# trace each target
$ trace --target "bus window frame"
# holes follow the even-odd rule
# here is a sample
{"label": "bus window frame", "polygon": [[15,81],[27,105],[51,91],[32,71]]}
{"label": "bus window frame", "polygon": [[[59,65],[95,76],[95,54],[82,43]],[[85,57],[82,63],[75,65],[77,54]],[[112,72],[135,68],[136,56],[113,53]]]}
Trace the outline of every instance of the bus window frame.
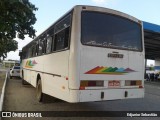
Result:
{"label": "bus window frame", "polygon": [[[93,47],[97,47],[111,49],[124,50],[136,52],[143,52],[144,48],[143,47],[143,37],[142,34],[143,36],[142,29],[142,24],[141,24],[138,22],[136,22],[126,17],[121,16],[116,14],[110,13],[106,13],[98,11],[92,11],[86,10],[82,10],[81,13],[81,37],[80,35],[81,39],[80,37],[81,45]],[[94,12],[103,14],[107,14],[121,18],[126,20],[126,19],[134,23],[135,23],[140,26],[140,28],[141,34],[140,32],[141,38],[141,50],[133,50],[122,48],[117,48],[104,46],[92,45],[84,44],[82,41],[82,12]]]}
{"label": "bus window frame", "polygon": [[[35,56],[37,55],[30,57],[28,57],[28,56],[24,58],[22,58],[22,60],[30,58],[32,58],[36,57],[50,54],[55,53],[66,51],[70,49],[71,37],[72,30],[73,12],[75,10],[72,10],[66,14],[59,19],[54,24],[41,34],[39,36],[27,45],[26,46],[22,48],[22,50],[23,52],[23,49],[27,49],[27,51],[28,51],[27,47],[30,46],[30,45],[35,47],[37,45],[32,43],[38,42],[37,41],[37,38],[39,38],[39,37],[44,35],[51,29],[53,28],[51,27],[55,27],[56,24],[60,22],[68,16],[70,15],[70,25],[69,28],[70,26],[69,32],[68,43],[68,47],[64,49],[54,51],[53,48],[53,42],[55,38],[55,31],[54,34],[51,35],[52,39],[51,52],[50,53],[46,53],[46,50],[45,52],[44,54],[39,55]],[[45,38],[41,41],[46,41],[46,35]],[[46,49],[46,45],[45,44],[45,49]],[[68,28],[67,26],[66,28]]]}
{"label": "bus window frame", "polygon": [[[70,43],[71,39],[72,27],[72,22],[73,18],[72,20],[73,16],[73,12],[70,12],[70,13],[63,17],[62,19],[55,23],[55,26],[68,17],[70,17],[70,25],[60,30],[57,31],[59,32],[55,32],[55,28],[54,30],[54,34],[52,38],[52,53],[54,53],[68,50],[70,49],[70,45],[71,41]],[[66,39],[66,29],[68,29],[69,28],[68,44],[69,45],[65,48],[58,50],[54,49],[56,48],[56,43],[55,38],[56,40],[56,35],[63,31],[64,31],[65,35],[64,36]],[[54,42],[54,47],[53,45]]]}

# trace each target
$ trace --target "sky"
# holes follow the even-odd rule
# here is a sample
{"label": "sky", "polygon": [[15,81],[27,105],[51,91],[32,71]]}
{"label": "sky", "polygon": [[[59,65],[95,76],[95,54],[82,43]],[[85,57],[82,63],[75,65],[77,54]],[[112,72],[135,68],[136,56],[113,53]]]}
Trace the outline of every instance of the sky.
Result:
{"label": "sky", "polygon": [[[72,8],[73,6],[78,5],[85,5],[98,6],[112,9],[120,11],[135,17],[143,21],[144,21],[160,25],[160,9],[159,4],[160,6],[160,0],[28,0],[32,3],[37,7],[38,7],[38,11],[35,12],[37,20],[36,24],[34,26],[37,32],[36,31],[36,35],[39,35],[41,33],[57,20],[59,18]],[[17,51],[8,53],[8,55],[7,59],[19,60],[19,55],[18,57],[19,50],[21,50],[25,45],[29,43],[32,39],[27,36],[26,36],[25,40],[21,40],[17,38],[16,39],[18,42],[18,49]],[[151,61],[147,64],[155,64],[153,63],[155,62]]]}

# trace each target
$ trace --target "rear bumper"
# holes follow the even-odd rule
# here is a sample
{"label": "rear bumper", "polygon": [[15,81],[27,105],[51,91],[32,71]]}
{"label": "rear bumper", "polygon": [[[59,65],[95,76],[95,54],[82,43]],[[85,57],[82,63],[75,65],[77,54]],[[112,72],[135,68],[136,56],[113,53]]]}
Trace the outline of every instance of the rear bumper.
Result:
{"label": "rear bumper", "polygon": [[87,102],[96,101],[113,100],[121,99],[138,98],[143,98],[144,96],[144,88],[140,88],[142,89],[112,89],[96,90],[70,90],[70,101],[67,102]]}

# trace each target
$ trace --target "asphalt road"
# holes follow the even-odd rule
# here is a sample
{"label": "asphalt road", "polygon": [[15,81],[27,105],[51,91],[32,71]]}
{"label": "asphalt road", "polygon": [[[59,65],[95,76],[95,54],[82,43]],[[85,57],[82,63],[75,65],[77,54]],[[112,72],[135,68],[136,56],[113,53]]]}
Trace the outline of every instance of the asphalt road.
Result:
{"label": "asphalt road", "polygon": [[[149,83],[145,83],[145,98],[139,99],[120,100],[110,101],[97,102],[79,103],[69,103],[59,100],[55,101],[52,97],[48,96],[46,98],[44,102],[45,103],[41,103],[37,102],[35,95],[35,88],[34,88],[30,85],[25,85],[25,86],[21,84],[21,79],[15,79],[15,78],[9,80],[6,87],[6,91],[4,105],[4,111],[95,111],[93,110],[100,111],[160,111],[160,83],[155,83],[151,84]],[[76,118],[74,117],[56,117],[52,118],[42,118],[40,119],[48,120],[52,120],[54,119],[59,120],[63,119],[64,120],[75,120],[73,119],[80,120],[91,120],[89,119],[96,120],[107,120],[105,119],[112,120],[120,120],[118,119],[126,120],[124,119],[130,120],[131,118],[120,118],[112,117],[103,118],[93,117],[94,118],[88,117],[87,118],[83,117]],[[138,119],[150,120],[151,118],[152,117],[141,117],[139,118],[132,118],[132,119]],[[12,118],[2,118],[5,120],[9,120]],[[156,118],[152,118],[153,119],[158,120],[159,118],[154,117]],[[17,118],[13,118],[11,119],[18,120],[18,118]],[[23,119],[28,120],[28,117]],[[37,118],[32,118],[33,120]]]}

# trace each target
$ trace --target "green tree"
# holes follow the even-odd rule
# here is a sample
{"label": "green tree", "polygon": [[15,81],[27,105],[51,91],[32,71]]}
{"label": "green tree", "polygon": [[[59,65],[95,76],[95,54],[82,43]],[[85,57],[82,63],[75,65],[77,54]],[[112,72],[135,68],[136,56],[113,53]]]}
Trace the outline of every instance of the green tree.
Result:
{"label": "green tree", "polygon": [[[0,57],[4,56],[2,55],[6,56],[6,51],[11,50],[11,51],[16,49],[13,49],[14,48],[17,48],[17,46],[14,46],[16,42],[13,39],[17,37],[23,40],[25,37],[25,35],[29,35],[29,37],[33,38],[35,37],[35,33],[36,31],[33,27],[36,21],[36,17],[35,16],[34,11],[39,10],[33,4],[28,1],[30,0],[0,0],[0,43],[1,45],[4,41],[5,43],[12,42],[10,43],[14,44],[9,47],[14,47],[12,48],[8,48],[7,50],[3,50],[7,48],[7,44],[3,44],[4,46],[0,45]],[[5,42],[6,40],[7,42]],[[5,45],[6,47],[4,47]],[[5,54],[2,54],[3,53]]]}
{"label": "green tree", "polygon": [[15,51],[18,47],[18,42],[14,40],[11,40],[7,39],[5,40],[1,40],[0,49],[0,57],[4,58],[3,59],[7,57],[7,53],[11,51]]}

